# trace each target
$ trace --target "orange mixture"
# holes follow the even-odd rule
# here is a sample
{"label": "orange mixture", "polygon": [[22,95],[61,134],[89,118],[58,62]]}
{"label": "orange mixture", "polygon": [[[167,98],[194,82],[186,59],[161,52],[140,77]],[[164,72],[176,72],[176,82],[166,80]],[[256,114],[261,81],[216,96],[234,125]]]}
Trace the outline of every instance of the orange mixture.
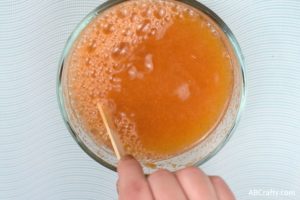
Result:
{"label": "orange mixture", "polygon": [[202,13],[182,3],[173,1],[139,0],[133,0],[122,3],[107,10],[93,19],[80,35],[75,44],[68,59],[67,88],[72,108],[86,132],[92,135],[99,145],[105,144],[110,148],[110,143],[97,108],[97,103],[105,104],[110,110],[122,142],[127,152],[138,157],[162,157],[172,155],[188,148],[200,141],[215,127],[226,108],[231,95],[233,80],[233,73],[229,49],[224,44],[224,35],[215,24]]}

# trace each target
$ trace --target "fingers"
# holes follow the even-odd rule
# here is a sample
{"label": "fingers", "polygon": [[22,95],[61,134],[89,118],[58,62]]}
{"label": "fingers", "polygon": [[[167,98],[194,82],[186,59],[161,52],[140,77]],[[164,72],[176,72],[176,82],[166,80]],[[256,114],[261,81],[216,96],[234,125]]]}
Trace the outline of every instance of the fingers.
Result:
{"label": "fingers", "polygon": [[203,171],[195,167],[189,167],[179,171],[172,173],[166,170],[159,170],[151,175],[147,178],[144,176],[142,168],[138,162],[131,157],[125,157],[118,163],[118,171],[119,177],[118,184],[119,200],[170,200],[222,200],[235,200],[235,197],[227,185],[222,178],[215,176],[208,177]]}
{"label": "fingers", "polygon": [[119,196],[120,200],[153,200],[153,198],[151,190],[143,173],[143,171],[141,167],[137,161],[136,160],[129,156],[125,156],[125,157],[121,159],[118,165],[118,171],[119,177],[118,186]]}
{"label": "fingers", "polygon": [[155,200],[187,200],[183,190],[180,185],[175,175],[172,173],[166,170],[158,170],[158,171],[152,174],[148,177],[148,181],[149,183],[154,196]]}
{"label": "fingers", "polygon": [[199,169],[195,167],[189,167],[182,170],[176,172],[177,179],[178,179],[189,200],[197,200],[201,199],[206,200],[218,200],[218,198],[215,192],[214,187],[211,182],[209,178],[205,174],[204,172]]}
{"label": "fingers", "polygon": [[221,177],[216,176],[213,176],[209,177],[215,189],[215,191],[217,194],[219,200],[235,200],[235,198],[233,194],[228,186]]}

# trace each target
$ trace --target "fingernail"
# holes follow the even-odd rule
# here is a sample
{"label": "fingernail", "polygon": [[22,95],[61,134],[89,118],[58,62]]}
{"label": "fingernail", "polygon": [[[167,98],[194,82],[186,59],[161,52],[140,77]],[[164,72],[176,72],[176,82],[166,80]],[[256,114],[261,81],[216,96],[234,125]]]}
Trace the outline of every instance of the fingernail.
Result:
{"label": "fingernail", "polygon": [[135,158],[131,155],[126,155],[122,157],[121,160],[128,160],[133,159]]}

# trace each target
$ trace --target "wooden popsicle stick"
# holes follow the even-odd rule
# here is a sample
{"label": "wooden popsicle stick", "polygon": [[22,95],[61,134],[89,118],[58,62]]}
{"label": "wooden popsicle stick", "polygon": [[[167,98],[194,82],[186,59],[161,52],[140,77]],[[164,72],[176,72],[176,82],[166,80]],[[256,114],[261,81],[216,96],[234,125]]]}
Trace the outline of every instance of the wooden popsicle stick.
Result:
{"label": "wooden popsicle stick", "polygon": [[112,120],[111,116],[105,107],[99,103],[98,102],[97,107],[101,115],[103,122],[105,126],[111,142],[115,153],[118,160],[120,160],[125,154],[122,143],[121,142],[117,132],[114,124]]}

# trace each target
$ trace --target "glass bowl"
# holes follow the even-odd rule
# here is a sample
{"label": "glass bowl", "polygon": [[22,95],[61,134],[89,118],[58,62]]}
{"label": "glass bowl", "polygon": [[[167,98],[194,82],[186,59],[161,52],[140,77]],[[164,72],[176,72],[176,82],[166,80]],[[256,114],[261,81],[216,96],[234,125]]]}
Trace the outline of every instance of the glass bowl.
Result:
{"label": "glass bowl", "polygon": [[[230,49],[232,61],[234,77],[232,95],[226,110],[219,122],[206,138],[187,150],[168,158],[160,160],[140,160],[145,173],[151,173],[157,168],[164,168],[173,171],[189,166],[198,166],[205,162],[213,156],[226,144],[237,125],[245,102],[245,78],[244,63],[242,53],[237,41],[233,34],[223,20],[207,7],[200,3],[194,0],[181,0],[180,2],[188,5],[200,11],[204,15],[210,19],[212,23],[224,33],[223,43]],[[105,10],[109,8],[125,1],[126,0],[109,0],[99,6],[84,18],[75,29],[69,38],[63,52],[60,63],[57,78],[57,93],[60,109],[65,123],[69,131],[76,141],[85,152],[95,160],[104,166],[116,172],[116,166],[118,161],[113,151],[105,146],[103,145],[96,144],[89,134],[88,135],[76,121],[76,116],[70,107],[70,103],[67,92],[64,88],[66,84],[66,67],[65,62],[74,43],[80,34],[91,21]]]}

